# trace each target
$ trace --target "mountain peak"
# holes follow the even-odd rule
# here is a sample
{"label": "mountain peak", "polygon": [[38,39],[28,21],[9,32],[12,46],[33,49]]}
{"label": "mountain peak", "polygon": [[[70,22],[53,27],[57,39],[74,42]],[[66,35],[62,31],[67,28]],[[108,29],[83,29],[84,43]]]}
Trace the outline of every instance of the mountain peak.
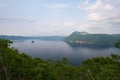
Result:
{"label": "mountain peak", "polygon": [[72,33],[74,34],[80,34],[80,32],[76,31],[74,32]]}
{"label": "mountain peak", "polygon": [[82,35],[87,35],[90,34],[84,31],[79,33]]}
{"label": "mountain peak", "polygon": [[78,32],[80,31],[77,31],[73,32],[73,34],[82,35],[87,35],[90,34],[84,31],[80,32]]}

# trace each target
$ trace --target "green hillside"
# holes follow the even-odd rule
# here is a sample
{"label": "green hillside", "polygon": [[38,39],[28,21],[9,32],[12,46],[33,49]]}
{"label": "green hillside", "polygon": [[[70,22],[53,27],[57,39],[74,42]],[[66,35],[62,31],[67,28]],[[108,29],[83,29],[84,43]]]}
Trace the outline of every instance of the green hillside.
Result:
{"label": "green hillside", "polygon": [[119,40],[120,40],[120,34],[114,34],[108,35],[110,34],[92,34],[85,32],[80,32],[76,31],[74,32],[69,36],[65,38],[64,39],[65,42],[73,43],[82,44],[92,44],[105,45],[114,45],[114,41],[115,42]]}

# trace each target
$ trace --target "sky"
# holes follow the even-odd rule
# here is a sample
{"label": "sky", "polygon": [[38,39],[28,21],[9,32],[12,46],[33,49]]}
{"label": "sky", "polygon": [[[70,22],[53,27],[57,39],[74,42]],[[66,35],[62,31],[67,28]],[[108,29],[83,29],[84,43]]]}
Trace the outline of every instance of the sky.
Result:
{"label": "sky", "polygon": [[89,33],[99,33],[116,34],[120,34],[120,0],[0,0],[0,35],[10,35],[29,36],[47,36],[68,35],[75,31],[79,31],[80,32],[85,31]]}

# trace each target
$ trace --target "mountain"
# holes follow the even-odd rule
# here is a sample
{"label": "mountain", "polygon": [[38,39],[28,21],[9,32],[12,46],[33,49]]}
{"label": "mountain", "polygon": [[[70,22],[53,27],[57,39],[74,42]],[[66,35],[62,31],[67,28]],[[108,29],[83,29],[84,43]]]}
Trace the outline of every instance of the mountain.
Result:
{"label": "mountain", "polygon": [[69,36],[64,38],[64,41],[70,43],[83,44],[91,44],[104,45],[114,45],[115,42],[119,40],[120,40],[120,34],[110,34],[112,35],[106,34],[92,34],[85,32],[80,32],[76,31],[74,32]]}
{"label": "mountain", "polygon": [[5,39],[16,40],[27,39],[27,37],[21,36],[10,36],[4,35],[0,35],[0,38]]}
{"label": "mountain", "polygon": [[4,39],[15,40],[21,40],[32,39],[45,40],[61,40],[66,37],[63,36],[42,36],[38,37],[40,36],[36,37],[35,36],[33,37],[20,36],[10,36],[4,35],[0,35],[0,38]]}

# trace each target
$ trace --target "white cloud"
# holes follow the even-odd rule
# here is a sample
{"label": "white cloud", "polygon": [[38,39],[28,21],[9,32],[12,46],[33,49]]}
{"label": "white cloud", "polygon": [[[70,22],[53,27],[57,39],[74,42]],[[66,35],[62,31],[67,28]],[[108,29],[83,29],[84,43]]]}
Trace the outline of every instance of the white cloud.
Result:
{"label": "white cloud", "polygon": [[89,4],[89,0],[84,0],[84,2],[83,3],[79,3],[77,4],[77,8],[81,9],[85,9]]}
{"label": "white cloud", "polygon": [[[0,12],[5,14],[6,15],[1,15],[0,18],[1,23],[0,24],[0,33],[4,34],[8,34],[25,35],[40,35],[38,36],[45,35],[67,35],[73,32],[74,31],[87,31],[92,33],[97,32],[114,32],[116,33],[116,31],[112,31],[113,30],[118,30],[118,33],[120,33],[119,30],[120,28],[119,28],[112,24],[120,24],[120,0],[81,0],[85,2],[82,3],[78,1],[75,1],[75,3],[71,4],[71,2],[66,3],[59,3],[61,2],[54,3],[45,1],[44,3],[31,3],[29,7],[25,5],[25,9],[26,11],[19,14],[14,12],[16,9],[18,10],[21,8],[11,7],[9,9],[8,4],[6,9],[4,9],[4,12]],[[62,11],[54,12],[54,10],[60,9],[64,10]],[[7,5],[0,4],[0,7],[3,7]],[[9,12],[10,10],[14,10],[9,13],[7,14],[8,10]],[[75,10],[76,6],[75,4],[78,4],[76,9]],[[45,13],[49,12],[49,14],[47,14]],[[23,4],[21,7],[22,7],[23,10]],[[52,11],[49,10],[53,9],[52,10]],[[28,15],[28,17],[25,16]],[[21,11],[23,11],[22,9]],[[30,9],[30,13],[29,11]],[[93,2],[94,1],[96,2]],[[81,10],[78,10],[79,9]]]}
{"label": "white cloud", "polygon": [[109,10],[113,10],[114,9],[112,5],[110,4],[105,4],[100,0],[98,0],[98,2],[97,0],[95,4],[88,7],[87,9],[91,11],[97,11],[95,10],[99,11],[98,10],[104,11],[108,10],[107,11]]}
{"label": "white cloud", "polygon": [[90,21],[100,21],[105,19],[106,18],[98,13],[94,12],[95,13],[89,13],[88,18]]}
{"label": "white cloud", "polygon": [[[119,4],[117,3],[116,4],[114,3],[113,5],[112,1],[106,0],[96,0],[94,4],[93,2],[92,4],[87,0],[82,4],[85,4],[83,8],[87,13],[88,14],[87,17],[88,15],[87,19],[89,22],[87,23],[93,22],[91,23],[96,23],[96,25],[100,23],[101,25],[101,23],[104,24],[108,24],[116,22],[118,23],[120,19],[119,15],[120,17],[119,13],[120,15],[120,11],[119,7],[115,6]],[[116,0],[116,2],[120,1],[118,0]],[[90,25],[93,26],[95,25]]]}
{"label": "white cloud", "polygon": [[113,10],[114,8],[112,5],[108,4],[103,8],[106,10]]}
{"label": "white cloud", "polygon": [[[86,22],[82,25],[87,28],[85,29],[92,32],[98,31],[96,32],[106,32],[110,33],[115,32],[111,30],[117,30],[117,33],[118,31],[118,27],[120,24],[120,7],[119,9],[120,5],[119,7],[120,3],[120,0],[113,0],[115,1],[111,0],[97,0],[93,3],[90,2],[90,0],[85,0],[85,1],[77,6],[77,8],[84,10],[87,14],[86,17],[87,15]],[[117,29],[115,29],[116,27]],[[88,26],[85,26],[86,25]]]}

